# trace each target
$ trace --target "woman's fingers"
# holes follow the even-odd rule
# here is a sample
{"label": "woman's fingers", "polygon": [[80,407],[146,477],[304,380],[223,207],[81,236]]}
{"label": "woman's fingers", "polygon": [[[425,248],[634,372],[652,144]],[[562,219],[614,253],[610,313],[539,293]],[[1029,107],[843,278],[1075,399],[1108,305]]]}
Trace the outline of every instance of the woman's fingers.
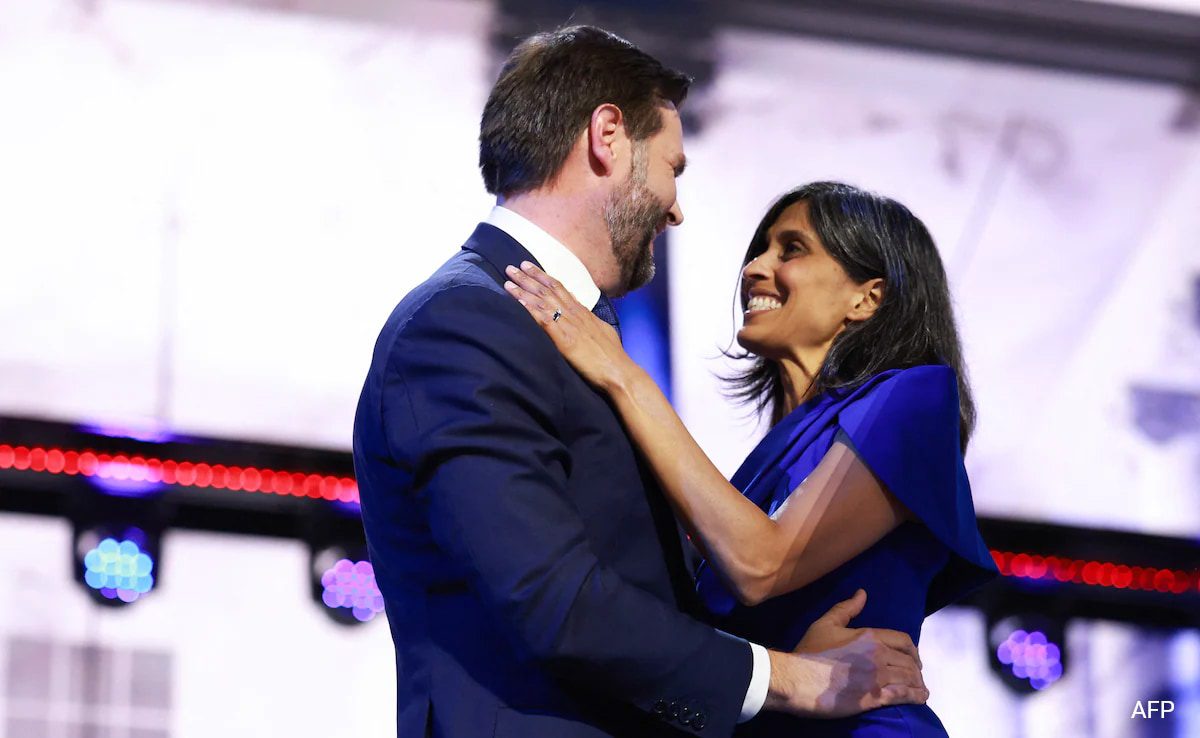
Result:
{"label": "woman's fingers", "polygon": [[583,306],[555,279],[530,262],[524,261],[521,268],[510,265],[504,269],[508,279],[504,285],[505,289],[522,303],[540,325],[549,330],[550,323],[555,323],[559,330],[551,332],[562,349],[560,339],[569,343],[590,338],[597,343],[605,344],[605,336],[610,341],[617,338],[616,330],[592,314],[591,310]]}
{"label": "woman's fingers", "polygon": [[523,261],[521,265],[521,273],[532,278],[537,287],[545,298],[552,301],[564,312],[590,312],[590,309],[584,309],[571,293],[556,279],[545,273],[541,268],[529,261]]}
{"label": "woman's fingers", "polygon": [[519,285],[511,281],[506,281],[503,286],[510,294],[537,319],[541,310],[542,301],[538,296],[530,293]]}
{"label": "woman's fingers", "polygon": [[531,304],[531,300],[527,299],[530,295],[517,285],[509,280],[504,283],[504,288],[536,319],[538,318],[537,309]]}
{"label": "woman's fingers", "polygon": [[549,297],[549,289],[536,280],[530,275],[515,266],[510,265],[505,268],[506,275],[510,281],[517,285],[524,294],[530,296],[543,300]]}
{"label": "woman's fingers", "polygon": [[532,277],[535,281],[547,288],[552,292],[560,296],[562,295],[561,285],[558,281],[551,277],[536,265],[528,261],[523,261],[520,266],[523,273],[527,274]]}
{"label": "woman's fingers", "polygon": [[[504,285],[505,289],[522,304],[539,325],[550,334],[557,344],[568,321],[566,306],[551,289],[516,267],[509,265],[505,271],[509,279]],[[550,327],[553,322],[558,329],[551,332]]]}
{"label": "woman's fingers", "polygon": [[543,322],[543,318],[549,319],[555,310],[562,310],[562,305],[558,298],[549,293],[548,289],[515,267],[509,265],[506,269],[506,275],[510,278],[504,285],[506,290],[529,310],[539,322]]}

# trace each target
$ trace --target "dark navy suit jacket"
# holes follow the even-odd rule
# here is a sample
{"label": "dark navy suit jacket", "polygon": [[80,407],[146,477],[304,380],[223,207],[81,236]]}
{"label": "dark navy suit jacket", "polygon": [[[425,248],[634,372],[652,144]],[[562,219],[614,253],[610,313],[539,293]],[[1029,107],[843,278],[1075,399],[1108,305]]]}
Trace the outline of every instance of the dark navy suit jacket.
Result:
{"label": "dark navy suit jacket", "polygon": [[503,288],[503,268],[533,257],[504,231],[482,223],[457,255],[399,302],[379,337],[357,411],[354,432],[354,458],[368,543],[396,649],[398,736],[502,737],[690,735],[727,736],[732,732],[749,684],[753,658],[748,645],[686,616],[693,596],[675,520],[608,403],[569,367],[544,332]]}

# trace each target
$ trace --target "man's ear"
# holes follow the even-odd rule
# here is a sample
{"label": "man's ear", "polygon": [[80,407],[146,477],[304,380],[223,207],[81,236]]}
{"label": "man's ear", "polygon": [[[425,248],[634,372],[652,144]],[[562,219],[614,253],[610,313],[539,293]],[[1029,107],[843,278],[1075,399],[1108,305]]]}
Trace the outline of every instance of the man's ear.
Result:
{"label": "man's ear", "polygon": [[590,119],[587,136],[589,159],[594,173],[600,176],[610,176],[615,170],[617,161],[622,155],[627,138],[625,134],[623,114],[619,107],[610,103],[599,105],[594,111]]}
{"label": "man's ear", "polygon": [[862,321],[871,317],[878,309],[884,296],[886,286],[883,278],[874,278],[861,285],[858,300],[847,316],[848,321]]}

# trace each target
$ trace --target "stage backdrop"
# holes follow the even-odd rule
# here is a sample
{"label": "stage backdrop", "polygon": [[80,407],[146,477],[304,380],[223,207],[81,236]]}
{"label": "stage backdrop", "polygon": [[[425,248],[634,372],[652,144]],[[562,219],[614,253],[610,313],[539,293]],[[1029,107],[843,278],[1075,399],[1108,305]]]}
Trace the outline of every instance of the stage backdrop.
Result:
{"label": "stage backdrop", "polygon": [[[0,353],[0,412],[348,449],[354,405],[376,333],[395,301],[451,255],[490,206],[475,168],[478,115],[496,69],[487,44],[492,5],[484,0],[267,4],[158,0],[0,4]],[[680,189],[687,222],[672,235],[670,272],[674,398],[686,421],[722,469],[731,473],[762,431],[719,396],[717,349],[728,345],[737,319],[731,308],[740,255],[771,198],[812,179],[838,178],[897,197],[928,222],[949,268],[981,420],[968,460],[981,513],[1181,535],[1200,530],[1200,363],[1195,234],[1200,227],[1200,143],[1194,111],[1182,91],[1158,86],[768,35],[725,32],[718,35],[715,85],[693,96],[704,126],[686,141],[691,164]],[[102,716],[119,736],[391,735],[394,679],[389,638],[382,620],[348,632],[326,620],[306,594],[306,552],[297,546],[218,535],[168,534],[160,589],[128,611],[94,609],[69,579],[70,534],[64,522],[3,515],[0,533],[16,553],[0,562],[0,575],[21,593],[0,609],[4,689],[0,718],[8,736],[30,736],[32,715],[61,715],[47,734],[59,738],[87,716]],[[1068,631],[1068,675],[1042,695],[1018,700],[988,672],[981,617],[951,609],[929,620],[921,643],[934,703],[953,734],[988,737],[1130,736],[1133,701],[1171,695],[1180,701],[1173,736],[1198,735],[1200,645],[1195,637],[1081,622]],[[100,659],[128,686],[131,674],[169,676],[169,694],[125,686],[117,714],[74,699],[69,675]]]}
{"label": "stage backdrop", "polygon": [[760,34],[722,34],[717,79],[711,94],[698,101],[707,112],[704,131],[687,142],[691,165],[680,186],[686,221],[672,240],[671,280],[675,397],[687,423],[725,472],[732,473],[764,430],[720,396],[719,375],[732,365],[714,358],[740,325],[732,305],[741,260],[758,220],[774,198],[798,184],[827,179],[844,181],[894,197],[909,206],[930,227],[948,271],[980,422],[967,456],[977,507],[984,514],[1188,536],[1200,531],[1200,248],[1200,125],[1191,98],[1172,88]]}

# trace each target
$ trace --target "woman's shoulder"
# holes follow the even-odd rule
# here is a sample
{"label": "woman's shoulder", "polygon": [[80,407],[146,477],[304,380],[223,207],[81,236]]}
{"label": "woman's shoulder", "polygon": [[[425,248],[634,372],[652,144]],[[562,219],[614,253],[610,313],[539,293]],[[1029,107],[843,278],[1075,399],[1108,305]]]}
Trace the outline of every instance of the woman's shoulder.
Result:
{"label": "woman's shoulder", "polygon": [[894,402],[905,401],[925,405],[958,405],[958,377],[951,367],[941,364],[926,364],[903,368],[885,370],[874,375],[860,386],[860,391],[855,393],[853,399],[860,402],[869,400]]}
{"label": "woman's shoulder", "polygon": [[916,387],[923,386],[945,386],[950,383],[957,384],[957,375],[951,367],[943,364],[923,364],[909,367],[885,370],[875,375],[871,379],[879,379],[881,384],[887,383],[896,386]]}
{"label": "woman's shoulder", "polygon": [[957,428],[959,409],[959,400],[957,375],[951,367],[940,364],[927,364],[880,372],[869,379],[844,404],[839,413],[843,426],[853,419],[872,426],[882,421],[895,424],[909,432],[924,427],[934,427],[950,424]]}

